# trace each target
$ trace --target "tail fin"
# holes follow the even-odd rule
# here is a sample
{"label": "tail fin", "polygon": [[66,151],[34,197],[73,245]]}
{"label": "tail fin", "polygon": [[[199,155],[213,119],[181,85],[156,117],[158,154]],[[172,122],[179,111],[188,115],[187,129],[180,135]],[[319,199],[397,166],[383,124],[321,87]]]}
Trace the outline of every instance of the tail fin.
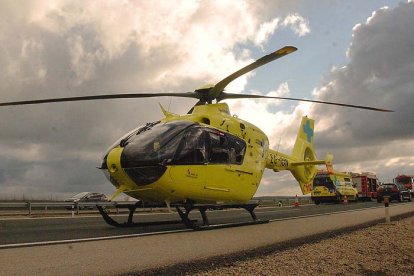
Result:
{"label": "tail fin", "polygon": [[316,165],[322,163],[316,159],[316,157],[313,146],[314,128],[314,120],[310,119],[305,116],[302,119],[295,144],[292,153],[292,159],[297,161],[291,164],[292,166],[291,171],[296,180],[298,181],[303,194],[309,194],[312,190],[313,184],[312,184],[314,176],[316,175],[317,171]]}
{"label": "tail fin", "polygon": [[316,165],[321,165],[326,164],[328,171],[333,171],[332,164],[333,154],[327,153],[324,160],[317,160],[316,157],[313,146],[314,126],[314,120],[310,119],[305,116],[302,119],[295,144],[291,155],[288,155],[269,149],[267,159],[266,168],[273,169],[275,172],[283,170],[290,170],[297,181],[298,181],[303,194],[307,194],[311,192],[313,187],[313,179],[317,172]]}

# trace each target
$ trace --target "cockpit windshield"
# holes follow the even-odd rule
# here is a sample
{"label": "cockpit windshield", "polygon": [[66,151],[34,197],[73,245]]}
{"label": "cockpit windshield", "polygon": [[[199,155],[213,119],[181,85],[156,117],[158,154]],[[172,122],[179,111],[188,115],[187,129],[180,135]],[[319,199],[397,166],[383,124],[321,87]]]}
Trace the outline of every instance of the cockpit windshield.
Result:
{"label": "cockpit windshield", "polygon": [[152,165],[163,163],[168,163],[172,159],[175,152],[182,137],[182,132],[189,127],[196,124],[192,122],[177,121],[175,122],[169,122],[163,123],[159,122],[147,124],[147,125],[133,133],[123,140],[121,142],[120,146],[124,148],[122,159],[123,163],[123,166],[130,167]]}
{"label": "cockpit windshield", "polygon": [[138,148],[145,150],[157,151],[163,147],[169,141],[184,129],[195,123],[179,121],[181,122],[175,122],[159,123],[161,122],[150,123],[139,129],[134,133],[121,142],[121,146],[125,146],[129,144],[133,145]]}
{"label": "cockpit windshield", "polygon": [[178,165],[188,165],[205,164],[209,163],[214,164],[242,164],[246,147],[246,143],[241,139],[235,136],[215,129],[204,127],[192,122],[177,121],[164,123],[160,122],[149,124],[133,133],[120,142],[120,146],[124,148],[121,159],[123,168],[173,164]]}

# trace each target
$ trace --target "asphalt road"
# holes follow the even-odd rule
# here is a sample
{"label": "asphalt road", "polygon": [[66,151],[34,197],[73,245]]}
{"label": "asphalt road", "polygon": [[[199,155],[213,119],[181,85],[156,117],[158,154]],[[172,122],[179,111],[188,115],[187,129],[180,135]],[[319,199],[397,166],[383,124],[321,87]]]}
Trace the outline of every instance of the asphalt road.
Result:
{"label": "asphalt road", "polygon": [[[131,234],[142,234],[156,232],[180,230],[185,229],[184,225],[180,224],[150,226],[129,228],[117,228],[107,225],[100,216],[92,217],[59,218],[37,218],[15,219],[0,219],[0,245],[66,240],[89,238],[116,236]],[[264,220],[271,220],[336,212],[367,208],[374,208],[382,205],[375,202],[361,202],[357,203],[342,204],[308,205],[303,205],[298,208],[288,207],[257,208],[256,213],[258,218]],[[245,210],[233,209],[232,210],[212,211],[207,213],[211,224],[230,223],[251,220],[250,216]],[[172,213],[155,213],[139,214],[134,216],[134,220],[139,222],[150,221],[178,220],[178,214],[174,212]],[[202,220],[195,210],[191,218]],[[115,216],[114,218],[119,221],[124,221],[126,216]]]}
{"label": "asphalt road", "polygon": [[[306,243],[312,241],[315,236],[319,237],[327,233],[345,233],[351,229],[384,220],[384,214],[385,208],[375,208],[376,203],[352,204],[348,206],[331,205],[327,206],[303,206],[298,209],[289,208],[281,209],[265,209],[259,210],[259,216],[285,217],[289,214],[297,217],[314,209],[322,213],[329,211],[337,211],[336,213],[316,216],[277,220],[264,224],[239,227],[234,227],[209,231],[194,231],[190,230],[170,232],[163,234],[134,234],[124,238],[96,240],[85,242],[55,242],[40,246],[14,245],[0,246],[0,259],[1,275],[139,275],[146,270],[153,270],[162,267],[170,267],[175,264],[198,264],[209,259],[213,262],[221,256],[234,256],[231,254],[241,254],[270,246],[277,246],[299,240]],[[393,221],[396,216],[414,214],[414,203],[406,203],[400,204],[394,203],[388,209]],[[65,232],[69,229],[83,223],[85,227],[78,227],[78,230],[68,230],[68,232],[76,231],[85,234],[82,228],[92,228],[88,219],[73,219],[75,225],[63,225],[57,232]],[[240,219],[245,219],[244,215],[238,217],[237,212],[229,211],[210,213],[217,220],[227,220],[229,216]],[[94,236],[100,231],[112,229],[102,223],[87,231],[93,232]],[[40,226],[34,233],[46,236],[55,232]],[[111,233],[119,233],[126,229],[113,229]],[[136,232],[151,231],[137,228]],[[352,254],[353,248],[346,248]],[[226,265],[231,264],[224,259]]]}

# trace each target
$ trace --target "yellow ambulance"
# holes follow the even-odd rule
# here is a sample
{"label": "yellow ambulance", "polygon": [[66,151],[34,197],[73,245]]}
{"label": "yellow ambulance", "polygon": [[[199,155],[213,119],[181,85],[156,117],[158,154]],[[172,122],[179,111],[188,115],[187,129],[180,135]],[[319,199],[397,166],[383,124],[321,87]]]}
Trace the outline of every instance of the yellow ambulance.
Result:
{"label": "yellow ambulance", "polygon": [[313,184],[313,188],[311,194],[311,198],[317,205],[323,202],[332,202],[337,203],[342,202],[345,200],[354,201],[358,201],[358,191],[354,186],[352,182],[352,178],[350,174],[346,173],[333,171],[331,174],[327,171],[318,171],[318,172],[314,179]]}

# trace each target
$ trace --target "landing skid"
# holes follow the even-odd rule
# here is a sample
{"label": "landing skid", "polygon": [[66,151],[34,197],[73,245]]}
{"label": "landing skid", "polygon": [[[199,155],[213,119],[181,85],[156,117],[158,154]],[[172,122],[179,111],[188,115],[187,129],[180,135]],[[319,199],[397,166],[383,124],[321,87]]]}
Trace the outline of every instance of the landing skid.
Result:
{"label": "landing skid", "polygon": [[[133,215],[139,203],[138,202],[134,204],[118,204],[114,207],[121,209],[128,209],[129,211],[127,222],[120,223],[111,218],[105,210],[100,206],[97,207],[101,215],[107,224],[117,227],[126,228],[142,226],[159,225],[163,225],[183,223],[187,228],[195,230],[202,230],[223,228],[247,225],[268,223],[268,220],[258,220],[253,210],[259,205],[257,204],[228,204],[224,205],[210,204],[176,204],[171,207],[175,207],[181,219],[182,220],[166,221],[142,222],[137,223],[133,221]],[[216,210],[229,209],[232,208],[245,209],[251,215],[252,221],[220,224],[210,225],[207,215],[207,210]],[[189,218],[189,215],[192,210],[198,210],[200,213],[203,221],[201,226],[197,224],[197,220],[193,220]]]}
{"label": "landing skid", "polygon": [[128,209],[129,211],[127,222],[121,223],[120,223],[116,221],[108,215],[107,211],[101,206],[98,205],[96,206],[100,213],[106,223],[112,226],[123,228],[127,228],[143,226],[160,225],[178,224],[183,222],[181,220],[167,221],[142,222],[133,222],[133,215],[136,210],[136,208],[142,203],[138,202],[134,204],[119,204],[115,205],[116,208],[121,209]]}
{"label": "landing skid", "polygon": [[[210,204],[195,204],[193,205],[174,205],[183,222],[186,227],[191,229],[198,230],[203,230],[212,229],[233,227],[247,225],[259,224],[268,223],[270,220],[259,220],[253,210],[259,205],[257,204],[228,204],[224,205]],[[206,212],[208,210],[218,210],[229,209],[232,208],[238,208],[244,209],[250,213],[252,221],[243,222],[231,223],[218,224],[210,225]],[[198,225],[188,217],[191,211],[195,209],[199,211],[201,215],[203,221],[203,225]]]}

